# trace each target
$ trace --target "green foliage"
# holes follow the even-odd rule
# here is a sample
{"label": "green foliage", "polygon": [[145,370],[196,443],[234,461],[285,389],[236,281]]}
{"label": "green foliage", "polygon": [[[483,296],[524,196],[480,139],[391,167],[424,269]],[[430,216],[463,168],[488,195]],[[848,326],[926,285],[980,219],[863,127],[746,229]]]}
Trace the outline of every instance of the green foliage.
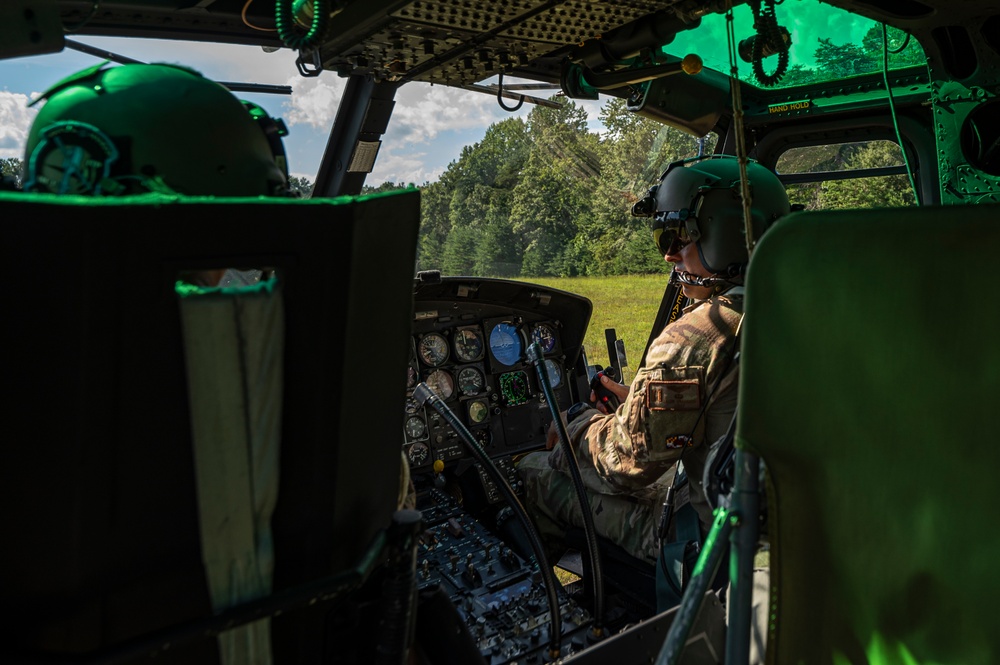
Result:
{"label": "green foliage", "polygon": [[23,184],[23,165],[22,160],[15,158],[0,158],[0,174],[5,180],[9,180],[15,188],[20,189]]}
{"label": "green foliage", "polygon": [[302,198],[309,198],[312,194],[314,183],[303,177],[293,176],[289,176],[289,187],[293,192],[297,192]]}
{"label": "green foliage", "polygon": [[394,191],[416,187],[415,183],[410,183],[406,184],[401,182],[395,183],[386,181],[377,186],[363,185],[361,193],[363,195]]}
{"label": "green foliage", "polygon": [[[899,175],[844,181],[832,181],[824,185],[819,196],[819,207],[829,209],[856,208],[897,207],[914,205],[915,199],[907,177]],[[870,143],[856,151],[849,159],[848,168],[875,168],[899,164],[902,160],[902,155],[897,145],[884,141]]]}

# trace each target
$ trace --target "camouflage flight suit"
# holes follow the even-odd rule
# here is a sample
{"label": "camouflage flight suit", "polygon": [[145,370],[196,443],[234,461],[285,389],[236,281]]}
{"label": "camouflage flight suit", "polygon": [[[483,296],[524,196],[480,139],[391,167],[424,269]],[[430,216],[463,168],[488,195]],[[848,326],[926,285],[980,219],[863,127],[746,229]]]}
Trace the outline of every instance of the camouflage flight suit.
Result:
{"label": "camouflage flight suit", "polygon": [[[711,512],[701,482],[710,443],[725,435],[736,407],[737,371],[732,359],[735,334],[742,316],[742,287],[736,287],[686,308],[682,317],[666,327],[649,348],[646,361],[633,380],[628,397],[614,414],[602,414],[595,409],[586,411],[566,427],[574,447],[598,534],[615,542],[633,556],[653,562],[658,554],[656,531],[664,496],[673,476],[673,467],[686,447],[683,460],[690,483],[690,500],[706,529],[711,523]],[[518,465],[526,486],[526,505],[549,548],[561,543],[568,525],[583,526],[582,516],[560,443],[551,452],[543,451],[525,456]],[[706,399],[709,405],[699,420]]]}

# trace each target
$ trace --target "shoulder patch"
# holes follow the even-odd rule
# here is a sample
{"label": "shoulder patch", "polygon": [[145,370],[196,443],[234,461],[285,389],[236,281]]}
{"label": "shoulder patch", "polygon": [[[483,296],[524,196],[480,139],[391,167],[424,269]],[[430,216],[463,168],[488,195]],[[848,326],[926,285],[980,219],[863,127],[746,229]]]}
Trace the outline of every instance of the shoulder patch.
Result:
{"label": "shoulder patch", "polygon": [[651,411],[685,411],[696,410],[701,407],[701,394],[699,380],[650,380],[646,388],[646,407]]}

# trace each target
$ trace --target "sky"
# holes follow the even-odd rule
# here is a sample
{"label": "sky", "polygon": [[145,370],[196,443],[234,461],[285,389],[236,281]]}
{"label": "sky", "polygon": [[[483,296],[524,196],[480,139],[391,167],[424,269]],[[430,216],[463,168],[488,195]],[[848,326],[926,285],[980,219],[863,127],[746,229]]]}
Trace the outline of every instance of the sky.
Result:
{"label": "sky", "polygon": [[[284,140],[291,174],[313,181],[347,80],[327,71],[313,78],[301,77],[295,66],[295,52],[285,49],[266,54],[260,47],[154,40],[88,37],[76,37],[76,41],[140,61],[175,63],[192,67],[208,77],[220,81],[290,85],[293,95],[251,94],[241,93],[237,96],[258,103],[273,116],[282,117],[290,132]],[[415,82],[402,86],[396,94],[396,106],[373,171],[366,184],[377,185],[387,181],[420,184],[437,180],[451,162],[458,158],[463,147],[480,141],[490,125],[511,116],[526,116],[532,107],[529,103],[513,114],[501,109],[493,95]],[[28,108],[29,101],[65,76],[101,61],[93,56],[67,49],[60,53],[0,60],[0,158],[21,157],[28,131],[38,107]],[[590,117],[591,130],[600,131],[599,112],[601,102],[582,102]],[[557,90],[535,93],[544,98]]]}

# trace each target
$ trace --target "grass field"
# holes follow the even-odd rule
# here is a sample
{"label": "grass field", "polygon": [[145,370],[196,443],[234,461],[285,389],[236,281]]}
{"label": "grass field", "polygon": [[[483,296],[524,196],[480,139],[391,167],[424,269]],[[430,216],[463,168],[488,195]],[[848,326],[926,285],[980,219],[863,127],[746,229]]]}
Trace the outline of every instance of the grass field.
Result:
{"label": "grass field", "polygon": [[616,328],[617,337],[624,341],[629,364],[624,371],[624,382],[628,383],[633,378],[643,352],[664,291],[668,280],[668,275],[650,275],[603,277],[533,278],[523,280],[581,295],[591,300],[593,304],[593,312],[584,343],[589,364],[608,365],[608,354],[605,339],[605,328]]}

